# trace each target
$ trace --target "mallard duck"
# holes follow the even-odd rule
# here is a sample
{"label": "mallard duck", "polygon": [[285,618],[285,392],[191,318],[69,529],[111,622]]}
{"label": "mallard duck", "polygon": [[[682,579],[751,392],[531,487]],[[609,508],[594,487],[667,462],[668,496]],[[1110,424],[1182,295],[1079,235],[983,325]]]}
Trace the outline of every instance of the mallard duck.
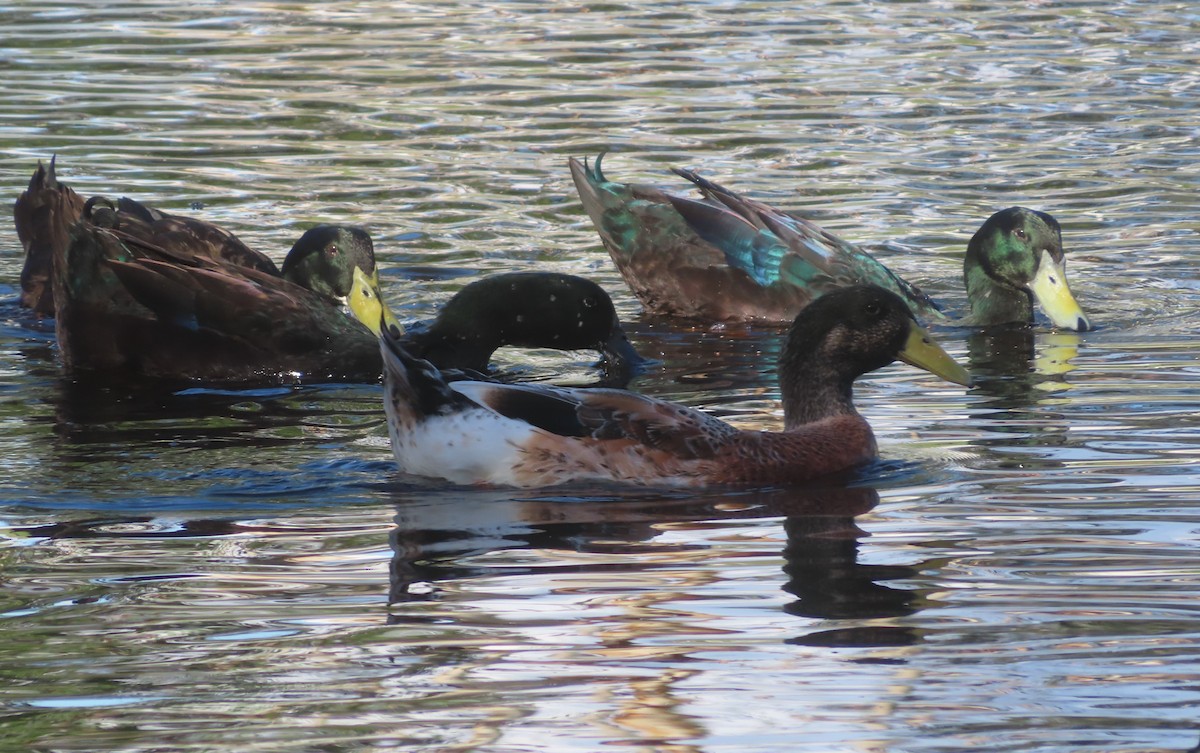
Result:
{"label": "mallard duck", "polygon": [[[650,313],[712,321],[736,320],[785,323],[814,298],[846,285],[869,283],[882,286],[901,296],[916,315],[934,323],[949,320],[934,301],[861,249],[805,219],[745,198],[684,168],[673,171],[698,187],[702,200],[671,195],[657,188],[611,182],[602,174],[600,154],[591,166],[571,157],[569,164],[577,191],[604,244],[631,289]],[[1067,284],[1059,224],[1050,214],[1014,206],[991,215],[968,243],[963,269],[972,314],[954,324],[973,326],[1032,322],[1034,298],[1057,328],[1085,331],[1091,326]]]}
{"label": "mallard duck", "polygon": [[343,312],[338,299],[349,294],[353,270],[365,267],[375,274],[371,239],[362,229],[323,225],[308,230],[294,245],[285,262],[292,280],[255,269],[175,252],[94,223],[87,215],[73,226],[67,248],[55,258],[51,272],[56,333],[64,365],[71,369],[117,372],[158,378],[210,382],[263,382],[376,381],[381,371],[378,349],[370,332]]}
{"label": "mallard duck", "polygon": [[175,257],[197,257],[214,262],[222,261],[291,279],[292,275],[283,273],[269,257],[248,247],[228,230],[201,220],[167,213],[122,196],[115,204],[101,196],[86,200],[68,186],[58,181],[55,172],[56,158],[52,158],[48,167],[39,162],[27,188],[14,204],[14,220],[26,257],[21,277],[21,304],[42,316],[54,317],[53,286],[50,275],[53,257],[68,246],[71,228],[98,204],[96,212],[102,223],[122,236],[166,250]]}
{"label": "mallard duck", "polygon": [[970,384],[969,374],[928,337],[899,296],[877,286],[854,286],[830,292],[801,311],[791,327],[780,360],[780,382],[785,419],[783,432],[745,431],[693,409],[622,390],[560,388],[475,381],[447,381],[433,365],[408,353],[396,328],[380,327],[385,380],[384,404],[393,451],[402,472],[467,484],[480,483],[532,487],[582,480],[614,481],[650,485],[697,486],[712,484],[774,485],[805,481],[853,467],[876,456],[876,444],[871,428],[852,403],[852,384],[857,377],[898,358],[959,384]]}
{"label": "mallard duck", "polygon": [[[361,229],[327,225],[311,229],[293,246],[281,268],[219,227],[199,220],[168,214],[125,198],[115,203],[100,197],[85,201],[55,178],[53,161],[48,171],[40,164],[14,212],[27,253],[22,301],[55,317],[63,361],[71,368],[128,372],[162,378],[226,382],[377,381],[382,370],[376,337],[341,310],[357,270],[378,299],[378,281],[371,238]],[[485,370],[492,351],[505,344],[564,349],[597,348],[609,359],[609,366],[627,370],[639,361],[621,328],[611,300],[595,283],[563,275],[532,273],[500,283],[479,282],[459,293],[420,337],[433,361],[446,368]]]}
{"label": "mallard duck", "polygon": [[86,201],[56,178],[53,159],[48,169],[40,164],[14,208],[14,218],[27,256],[22,278],[22,302],[44,315],[53,315],[63,363],[70,369],[107,371],[169,379],[226,382],[274,382],[378,379],[381,366],[372,334],[340,310],[339,299],[344,299],[353,284],[353,269],[360,268],[378,285],[371,239],[362,229],[325,225],[310,229],[296,242],[280,270],[269,258],[249,248],[228,231],[200,220],[163,213],[127,198],[114,202],[99,196]]}
{"label": "mallard duck", "polygon": [[[645,363],[628,340],[610,297],[597,283],[574,275],[546,272],[512,272],[492,275],[466,285],[441,307],[435,319],[400,331],[406,352],[431,362],[442,371],[452,370],[482,376],[496,350],[504,346],[600,351],[605,381],[625,384]],[[370,278],[358,269],[347,304],[358,319],[379,336],[381,321],[396,325],[396,319]]]}

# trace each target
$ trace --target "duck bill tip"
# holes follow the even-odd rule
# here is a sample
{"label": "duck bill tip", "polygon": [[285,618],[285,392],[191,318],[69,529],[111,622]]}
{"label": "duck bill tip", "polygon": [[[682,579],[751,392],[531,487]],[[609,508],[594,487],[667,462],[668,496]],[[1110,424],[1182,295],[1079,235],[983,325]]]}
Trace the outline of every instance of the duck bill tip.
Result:
{"label": "duck bill tip", "polygon": [[1067,282],[1064,261],[1053,259],[1048,252],[1044,252],[1036,275],[1029,285],[1029,289],[1036,301],[1056,328],[1080,332],[1092,330],[1092,325],[1073,294]]}

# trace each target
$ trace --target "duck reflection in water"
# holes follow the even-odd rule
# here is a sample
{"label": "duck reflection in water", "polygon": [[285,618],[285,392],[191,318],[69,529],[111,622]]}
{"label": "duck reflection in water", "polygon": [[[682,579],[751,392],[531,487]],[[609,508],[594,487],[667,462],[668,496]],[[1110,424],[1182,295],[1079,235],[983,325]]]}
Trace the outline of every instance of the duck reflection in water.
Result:
{"label": "duck reflection in water", "polygon": [[1082,338],[1078,333],[1068,332],[1039,333],[1027,325],[992,326],[976,330],[969,335],[967,341],[970,369],[977,388],[976,393],[992,398],[985,403],[990,407],[1021,408],[1037,402],[1046,395],[1071,389],[1066,376],[1077,369],[1072,360],[1078,356]]}
{"label": "duck reflection in water", "polygon": [[[439,599],[438,582],[484,577],[525,576],[544,571],[544,566],[471,566],[474,557],[503,550],[559,550],[567,552],[646,555],[685,552],[704,547],[704,543],[654,543],[667,529],[679,530],[680,524],[781,517],[786,535],[783,589],[798,598],[784,608],[789,614],[816,619],[872,619],[912,614],[920,592],[892,588],[879,582],[914,576],[914,567],[866,565],[857,562],[858,539],[866,534],[854,523],[855,516],[866,513],[878,503],[878,493],[870,487],[773,489],[690,496],[680,493],[649,494],[643,490],[618,490],[604,499],[567,496],[567,491],[513,496],[513,492],[441,491],[416,495],[397,502],[396,526],[391,535],[392,550],[390,596],[392,624],[420,621],[419,613],[407,613],[395,604]],[[895,637],[881,631],[883,645],[895,645]],[[611,560],[593,566],[598,570],[612,567]],[[860,646],[865,633],[859,631],[854,638]]]}
{"label": "duck reflection in water", "polygon": [[[1062,462],[1052,457],[1048,449],[1068,446],[1069,423],[1065,415],[1051,406],[1065,399],[1070,389],[1069,375],[1077,368],[1073,362],[1081,349],[1081,334],[1065,332],[1038,332],[1027,326],[998,326],[975,331],[968,337],[968,358],[976,387],[974,395],[982,399],[972,405],[973,426],[986,427],[987,431],[971,443],[980,447],[997,449],[995,460],[1001,467],[1013,466],[1030,470],[1062,467]],[[1013,453],[1015,448],[1039,448],[1031,451]]]}

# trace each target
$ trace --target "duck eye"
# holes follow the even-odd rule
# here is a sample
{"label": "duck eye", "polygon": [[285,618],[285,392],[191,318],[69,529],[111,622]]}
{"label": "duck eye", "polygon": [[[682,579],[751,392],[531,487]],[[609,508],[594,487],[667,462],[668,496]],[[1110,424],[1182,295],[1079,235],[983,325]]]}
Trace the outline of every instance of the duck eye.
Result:
{"label": "duck eye", "polygon": [[327,256],[333,257],[339,255],[339,248],[335,245],[329,245],[325,250]]}
{"label": "duck eye", "polygon": [[1015,228],[1012,232],[1015,237],[1023,241],[1028,240],[1028,236],[1026,232],[1021,228]]}
{"label": "duck eye", "polygon": [[882,308],[878,302],[873,301],[866,304],[864,310],[867,315],[873,318],[878,318],[882,313]]}

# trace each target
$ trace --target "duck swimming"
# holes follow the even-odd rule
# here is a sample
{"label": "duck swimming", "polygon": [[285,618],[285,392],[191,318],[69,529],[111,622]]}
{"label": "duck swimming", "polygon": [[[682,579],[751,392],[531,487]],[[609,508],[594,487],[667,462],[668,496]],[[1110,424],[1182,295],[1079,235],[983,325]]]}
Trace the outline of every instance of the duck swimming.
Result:
{"label": "duck swimming", "polygon": [[305,232],[289,252],[284,266],[306,285],[248,267],[174,252],[95,223],[94,216],[82,219],[71,229],[69,245],[56,257],[51,272],[57,338],[64,365],[71,370],[101,371],[183,381],[277,383],[378,380],[381,364],[370,333],[343,312],[339,300],[349,293],[354,269],[369,269],[376,286],[371,238],[360,228],[320,225]]}
{"label": "duck swimming", "polygon": [[[701,200],[673,195],[657,188],[612,182],[601,173],[601,154],[590,166],[571,157],[569,164],[577,191],[604,244],[631,289],[650,313],[710,321],[789,322],[809,301],[841,286],[875,283],[901,296],[916,315],[932,322],[950,321],[937,304],[920,290],[898,276],[859,247],[798,216],[743,197],[689,170],[673,169],[700,189]],[[965,319],[949,322],[963,327],[1032,322],[1034,299],[1057,328],[1084,331],[1092,326],[1067,285],[1060,227],[1052,216],[1020,206],[999,211],[986,220],[969,242],[964,261],[964,275],[971,312]]]}
{"label": "duck swimming", "polygon": [[[876,456],[876,441],[869,425],[853,406],[852,386],[856,377],[900,359],[959,384],[970,384],[969,374],[928,337],[899,296],[878,286],[854,286],[831,292],[799,312],[790,330],[778,365],[785,422],[783,432],[743,431],[703,412],[623,390],[568,388],[473,381],[447,381],[433,365],[407,352],[397,327],[379,327],[385,378],[384,403],[392,449],[401,472],[462,483],[535,487],[585,480],[676,486],[723,484],[773,485],[801,482],[854,467]],[[367,320],[379,313],[375,306],[358,304],[352,293],[351,308]]]}
{"label": "duck swimming", "polygon": [[[47,170],[41,163],[13,211],[26,254],[21,301],[39,313],[54,315],[63,362],[71,369],[105,371],[187,381],[288,383],[332,381],[377,382],[381,375],[377,338],[341,309],[358,272],[376,297],[380,296],[372,241],[362,229],[321,224],[299,238],[280,267],[220,227],[196,219],[168,214],[131,200],[84,199],[55,178],[53,160]],[[475,283],[456,296],[422,337],[431,359],[446,368],[485,370],[492,351],[505,344],[564,349],[596,348],[621,369],[640,361],[620,326],[611,299],[595,283],[565,275],[532,273],[503,285]]]}

